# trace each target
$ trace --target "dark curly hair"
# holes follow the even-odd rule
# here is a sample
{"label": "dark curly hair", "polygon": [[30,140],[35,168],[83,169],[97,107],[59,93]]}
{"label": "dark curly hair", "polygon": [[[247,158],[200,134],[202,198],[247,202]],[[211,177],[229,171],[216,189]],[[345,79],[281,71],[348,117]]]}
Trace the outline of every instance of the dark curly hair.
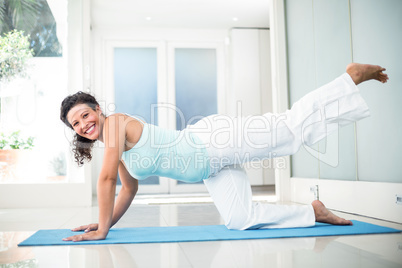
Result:
{"label": "dark curly hair", "polygon": [[[97,106],[99,105],[94,96],[80,91],[72,95],[67,96],[61,103],[60,116],[61,121],[70,128],[73,129],[73,128],[67,119],[67,115],[70,110],[75,106],[79,104],[86,104],[95,111]],[[89,161],[93,158],[91,153],[95,140],[91,140],[83,137],[75,133],[74,139],[71,144],[74,155],[75,160],[79,166],[83,165],[85,159]]]}

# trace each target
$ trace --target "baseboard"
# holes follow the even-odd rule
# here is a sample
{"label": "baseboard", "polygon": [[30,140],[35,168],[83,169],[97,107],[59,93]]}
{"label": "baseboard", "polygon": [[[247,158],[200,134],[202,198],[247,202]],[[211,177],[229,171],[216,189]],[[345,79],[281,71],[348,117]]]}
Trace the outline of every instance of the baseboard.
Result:
{"label": "baseboard", "polygon": [[318,184],[319,198],[328,208],[344,212],[356,214],[380,219],[400,223],[402,223],[402,205],[396,203],[396,196],[402,196],[402,183],[387,183],[375,182],[353,181],[327,180],[321,179],[291,178],[291,201],[296,203],[309,204],[314,200],[315,196],[311,188]]}

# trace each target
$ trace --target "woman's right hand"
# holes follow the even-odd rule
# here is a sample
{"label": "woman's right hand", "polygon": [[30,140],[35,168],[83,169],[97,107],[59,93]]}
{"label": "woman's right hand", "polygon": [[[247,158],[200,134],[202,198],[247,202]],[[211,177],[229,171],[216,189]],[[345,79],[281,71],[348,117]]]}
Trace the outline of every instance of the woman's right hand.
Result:
{"label": "woman's right hand", "polygon": [[98,224],[96,223],[93,224],[85,225],[72,229],[72,231],[76,232],[77,231],[84,231],[86,233],[92,231],[96,231],[98,228]]}

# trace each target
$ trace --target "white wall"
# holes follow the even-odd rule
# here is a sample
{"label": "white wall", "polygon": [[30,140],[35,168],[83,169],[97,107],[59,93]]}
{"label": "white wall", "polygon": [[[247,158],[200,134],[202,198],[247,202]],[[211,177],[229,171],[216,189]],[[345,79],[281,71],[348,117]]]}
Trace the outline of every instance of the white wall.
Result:
{"label": "white wall", "polygon": [[[399,117],[402,109],[398,101],[402,98],[400,88],[402,73],[400,62],[402,52],[399,45],[402,41],[402,2],[390,0],[381,1],[343,0],[288,0],[285,4],[287,26],[289,91],[291,104],[310,91],[330,81],[343,73],[348,63],[355,62],[378,64],[386,67],[391,80],[386,85],[373,81],[361,84],[359,88],[371,111],[371,117],[341,129],[335,139],[332,136],[312,147],[318,153],[312,154],[303,148],[292,157],[292,201],[308,203],[315,197],[310,191],[310,187],[318,184],[320,188],[320,199],[325,200],[335,209],[402,222],[402,206],[396,204],[396,194],[402,194],[402,170],[397,160],[402,147],[401,138],[402,122]],[[298,177],[311,179],[297,180]]]}
{"label": "white wall", "polygon": [[[270,33],[269,29],[231,29],[230,75],[230,82],[229,82],[231,94],[227,96],[230,100],[230,115],[237,116],[259,115],[268,112],[272,112],[271,70],[270,51]],[[256,167],[250,167],[246,169],[251,185],[273,185],[275,181],[273,164],[273,160],[267,160],[263,163],[266,168]]]}

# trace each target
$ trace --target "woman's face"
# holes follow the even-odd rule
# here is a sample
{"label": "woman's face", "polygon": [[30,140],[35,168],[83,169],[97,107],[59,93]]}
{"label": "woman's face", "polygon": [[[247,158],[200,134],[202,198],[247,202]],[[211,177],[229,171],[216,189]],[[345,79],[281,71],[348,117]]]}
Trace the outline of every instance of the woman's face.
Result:
{"label": "woman's face", "polygon": [[95,111],[86,104],[78,104],[71,108],[67,115],[67,119],[73,128],[74,131],[79,135],[88,139],[93,140],[98,139],[101,134],[102,127],[100,117],[101,119],[101,111],[98,105]]}

